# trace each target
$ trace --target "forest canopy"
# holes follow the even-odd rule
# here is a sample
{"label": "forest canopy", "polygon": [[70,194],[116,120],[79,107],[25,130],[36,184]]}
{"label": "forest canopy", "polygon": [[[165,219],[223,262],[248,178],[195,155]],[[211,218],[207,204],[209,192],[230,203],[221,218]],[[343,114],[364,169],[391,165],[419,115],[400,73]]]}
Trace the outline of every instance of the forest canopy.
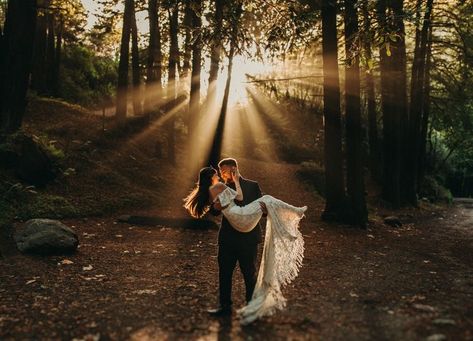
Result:
{"label": "forest canopy", "polygon": [[[215,116],[213,137],[208,141],[209,155],[195,156],[213,164],[225,148],[224,125],[235,114],[226,110],[246,96],[257,105],[266,106],[263,95],[272,99],[267,103],[292,105],[298,112],[285,117],[307,129],[290,148],[299,148],[301,154],[291,153],[297,162],[310,161],[325,170],[326,219],[340,214],[348,204],[351,218],[362,224],[366,219],[364,178],[367,173],[382,186],[382,198],[395,207],[417,204],[419,200],[444,185],[456,196],[471,196],[473,189],[473,3],[460,0],[347,0],[343,1],[273,0],[102,0],[98,1],[62,0],[42,0],[23,2],[0,0],[1,55],[3,80],[2,103],[3,131],[14,131],[20,128],[25,104],[21,98],[8,94],[12,82],[24,79],[22,85],[29,96],[53,97],[85,106],[96,112],[107,112],[121,123],[134,116],[165,121],[163,134],[170,162],[175,163],[175,145],[183,138],[201,144],[202,128],[214,96],[223,104]],[[14,58],[22,48],[31,59],[17,65]],[[18,40],[22,30],[31,30],[30,40]],[[312,126],[303,123],[307,117]]]}

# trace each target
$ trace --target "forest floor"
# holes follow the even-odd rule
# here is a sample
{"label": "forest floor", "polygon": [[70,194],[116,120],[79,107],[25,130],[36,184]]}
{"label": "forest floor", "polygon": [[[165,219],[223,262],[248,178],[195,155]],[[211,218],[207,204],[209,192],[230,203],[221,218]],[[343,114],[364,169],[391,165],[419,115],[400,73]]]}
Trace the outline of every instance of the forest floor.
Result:
{"label": "forest floor", "polygon": [[[309,205],[309,210],[301,225],[306,247],[304,262],[299,275],[283,292],[288,300],[287,308],[248,326],[241,327],[235,314],[229,318],[211,318],[204,310],[217,304],[217,230],[194,230],[164,226],[136,226],[116,222],[116,216],[96,218],[62,219],[80,236],[80,247],[74,255],[42,257],[19,254],[13,245],[3,245],[4,259],[0,261],[0,340],[38,339],[113,340],[121,339],[140,340],[279,340],[473,340],[473,205],[467,201],[445,207],[423,204],[419,209],[405,209],[396,212],[404,224],[396,228],[383,224],[383,217],[393,213],[386,209],[371,209],[368,230],[362,230],[320,221],[323,200],[297,179],[298,165],[240,159],[242,175],[260,182],[263,191],[296,205]],[[183,194],[171,180],[161,194],[162,204],[155,209],[122,211],[122,213],[170,217],[184,216],[181,201]],[[233,296],[236,308],[243,306],[244,290],[241,272],[237,270],[234,276]]]}
{"label": "forest floor", "polygon": [[[307,205],[309,209],[301,225],[306,247],[304,262],[298,277],[283,291],[289,303],[286,309],[246,327],[241,327],[235,314],[227,319],[210,318],[205,310],[217,305],[217,229],[197,230],[161,225],[139,226],[116,222],[119,215],[128,214],[169,218],[187,217],[181,202],[195,180],[195,174],[189,174],[186,155],[179,155],[177,167],[154,155],[156,140],[163,136],[159,131],[147,129],[138,132],[120,127],[77,106],[52,99],[32,98],[24,124],[25,132],[35,136],[50,150],[58,154],[62,174],[48,186],[30,191],[26,185],[20,185],[12,172],[0,172],[0,331],[0,340],[46,339],[79,340],[210,340],[223,339],[273,340],[281,339],[304,340],[473,340],[473,205],[470,200],[456,202],[453,206],[439,206],[422,202],[418,209],[387,210],[378,198],[377,189],[370,183],[368,200],[370,221],[367,231],[323,222],[320,218],[324,202],[311,185],[300,181],[301,164],[281,162],[281,155],[262,148],[260,153],[264,161],[248,158],[255,149],[250,143],[246,151],[237,156],[243,176],[257,180],[263,191],[295,205]],[[80,242],[78,251],[73,255],[43,257],[19,254],[11,238],[12,231],[26,220],[35,217],[58,218],[77,232]],[[268,148],[284,144],[290,157],[298,159],[298,140],[290,144],[286,136],[298,136],[304,141],[311,139],[301,133],[303,127],[291,127],[291,122],[301,122],[313,130],[313,125],[299,119],[285,122],[291,130],[282,130],[269,120],[279,116],[272,111],[265,122],[278,136],[247,136],[240,140],[267,144]],[[233,296],[236,309],[244,304],[244,287],[240,270],[235,270]],[[398,215],[404,224],[397,228],[385,225],[382,218],[393,214]],[[264,103],[258,110],[265,111],[272,103]]]}

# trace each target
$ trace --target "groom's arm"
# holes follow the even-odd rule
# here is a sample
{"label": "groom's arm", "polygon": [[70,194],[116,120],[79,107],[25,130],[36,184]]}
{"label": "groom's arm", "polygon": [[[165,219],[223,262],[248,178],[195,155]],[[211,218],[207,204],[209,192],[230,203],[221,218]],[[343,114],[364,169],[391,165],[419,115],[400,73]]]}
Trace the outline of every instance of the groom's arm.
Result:
{"label": "groom's arm", "polygon": [[210,206],[209,213],[212,214],[214,216],[219,216],[221,213],[221,205],[218,203],[214,203]]}
{"label": "groom's arm", "polygon": [[[257,198],[261,198],[262,196],[262,192],[260,187],[258,183],[254,183],[256,184],[256,188]],[[266,217],[267,215],[267,209],[265,204],[264,203],[260,203],[263,213],[263,217]]]}

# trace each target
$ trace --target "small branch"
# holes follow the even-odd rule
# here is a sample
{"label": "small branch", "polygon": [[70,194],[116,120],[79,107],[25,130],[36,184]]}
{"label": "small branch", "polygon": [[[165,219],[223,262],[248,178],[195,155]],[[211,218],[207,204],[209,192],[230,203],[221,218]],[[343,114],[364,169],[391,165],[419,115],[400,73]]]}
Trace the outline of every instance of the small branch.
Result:
{"label": "small branch", "polygon": [[[315,78],[319,78],[324,77],[321,75],[317,75],[312,76],[304,76],[298,77],[282,78],[262,79],[254,79],[250,81],[246,81],[245,83],[258,83],[263,82],[282,81],[295,80],[302,79]],[[254,78],[253,77],[247,74],[246,75],[247,77],[252,78]]]}

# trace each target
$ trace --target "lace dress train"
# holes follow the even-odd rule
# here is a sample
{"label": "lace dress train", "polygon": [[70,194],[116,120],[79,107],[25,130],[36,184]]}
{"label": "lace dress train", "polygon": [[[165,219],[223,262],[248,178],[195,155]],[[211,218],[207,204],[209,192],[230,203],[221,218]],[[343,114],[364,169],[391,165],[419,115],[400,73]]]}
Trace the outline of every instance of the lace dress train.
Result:
{"label": "lace dress train", "polygon": [[251,301],[238,311],[239,316],[242,324],[248,324],[261,317],[271,315],[278,309],[283,309],[286,305],[286,300],[282,294],[281,288],[292,281],[297,276],[303,260],[304,244],[302,235],[298,228],[300,221],[308,207],[296,207],[269,195],[264,196],[243,207],[236,205],[234,199],[237,193],[232,188],[226,188],[217,197],[224,208],[222,212],[233,227],[241,232],[250,232],[262,217],[260,202],[264,202],[268,210],[264,247],[256,284]]}

